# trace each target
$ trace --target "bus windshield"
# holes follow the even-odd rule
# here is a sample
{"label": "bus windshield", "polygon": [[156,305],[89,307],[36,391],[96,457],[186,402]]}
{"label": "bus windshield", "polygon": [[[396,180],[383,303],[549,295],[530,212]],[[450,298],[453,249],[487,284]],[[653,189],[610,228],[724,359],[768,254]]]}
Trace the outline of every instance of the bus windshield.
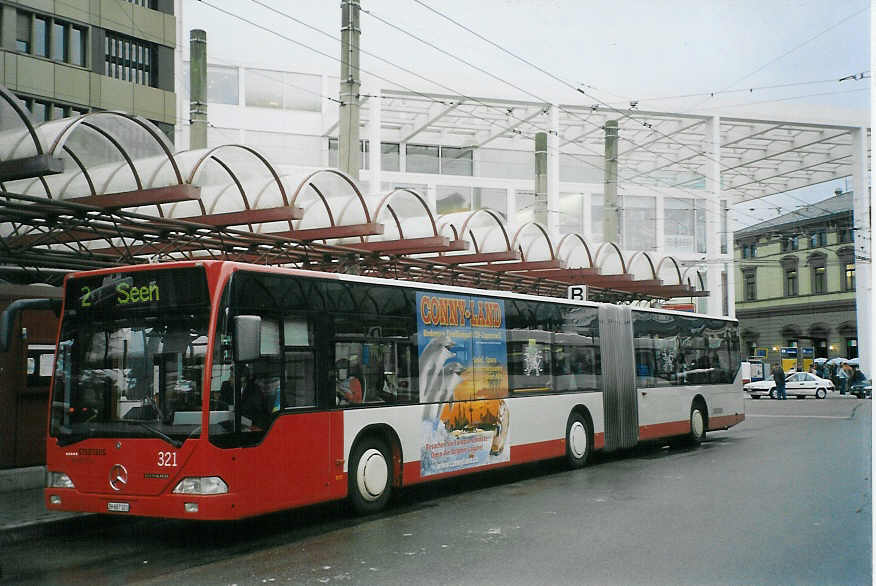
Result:
{"label": "bus windshield", "polygon": [[50,432],[62,446],[93,437],[156,437],[178,447],[186,439],[200,435],[203,364],[207,349],[209,309],[204,273],[195,269],[167,269],[71,280],[68,285],[55,371]]}

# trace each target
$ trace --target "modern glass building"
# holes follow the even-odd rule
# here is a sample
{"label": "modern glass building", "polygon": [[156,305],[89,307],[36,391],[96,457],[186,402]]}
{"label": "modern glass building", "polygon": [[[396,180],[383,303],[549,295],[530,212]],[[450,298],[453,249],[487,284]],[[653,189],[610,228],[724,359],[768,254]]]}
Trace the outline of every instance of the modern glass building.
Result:
{"label": "modern glass building", "polygon": [[174,54],[177,30],[173,0],[31,0],[22,2],[0,2],[2,25],[0,29],[0,82],[24,101],[35,122],[60,119],[95,110],[119,110],[141,116],[153,122],[172,138],[176,117]]}

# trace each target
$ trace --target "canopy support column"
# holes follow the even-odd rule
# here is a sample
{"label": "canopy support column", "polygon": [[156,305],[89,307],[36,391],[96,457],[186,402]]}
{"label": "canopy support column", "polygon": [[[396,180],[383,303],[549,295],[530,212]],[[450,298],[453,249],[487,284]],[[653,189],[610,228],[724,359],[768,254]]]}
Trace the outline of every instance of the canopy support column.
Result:
{"label": "canopy support column", "polygon": [[853,130],[853,200],[856,300],[857,334],[858,352],[862,372],[868,376],[872,376],[872,333],[873,329],[872,314],[872,267],[870,187],[867,180],[868,159],[867,154],[867,127],[862,127]]}

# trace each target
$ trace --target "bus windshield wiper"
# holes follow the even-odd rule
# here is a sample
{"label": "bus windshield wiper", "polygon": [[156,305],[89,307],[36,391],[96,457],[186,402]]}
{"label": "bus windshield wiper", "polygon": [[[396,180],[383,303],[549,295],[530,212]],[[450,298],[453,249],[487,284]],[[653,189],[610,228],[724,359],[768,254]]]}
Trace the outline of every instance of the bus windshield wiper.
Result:
{"label": "bus windshield wiper", "polygon": [[133,420],[132,422],[137,424],[143,428],[147,430],[157,437],[161,438],[172,445],[176,448],[180,448],[183,442],[179,440],[176,440],[164,433],[158,429],[153,427],[142,421]]}

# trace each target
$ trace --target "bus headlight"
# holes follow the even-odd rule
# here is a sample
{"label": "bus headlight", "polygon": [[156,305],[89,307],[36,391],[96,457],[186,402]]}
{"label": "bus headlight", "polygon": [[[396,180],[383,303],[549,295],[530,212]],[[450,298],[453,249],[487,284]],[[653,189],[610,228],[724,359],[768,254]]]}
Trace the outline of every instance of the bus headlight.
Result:
{"label": "bus headlight", "polygon": [[189,477],[185,478],[178,483],[172,493],[181,494],[198,494],[202,495],[223,494],[228,493],[228,486],[220,477],[214,476],[209,477]]}
{"label": "bus headlight", "polygon": [[48,488],[76,488],[68,475],[64,473],[48,471],[47,474],[47,479],[46,483]]}

